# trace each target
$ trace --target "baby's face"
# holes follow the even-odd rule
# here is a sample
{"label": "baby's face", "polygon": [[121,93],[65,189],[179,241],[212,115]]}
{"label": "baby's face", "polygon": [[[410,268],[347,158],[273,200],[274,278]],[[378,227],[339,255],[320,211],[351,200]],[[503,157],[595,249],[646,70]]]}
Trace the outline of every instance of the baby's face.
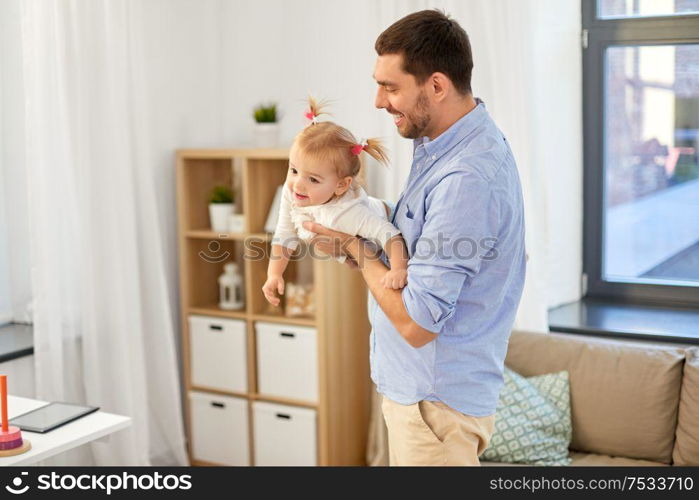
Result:
{"label": "baby's face", "polygon": [[329,201],[335,194],[339,196],[345,192],[351,182],[351,178],[338,178],[335,167],[327,163],[313,162],[303,158],[292,148],[290,155],[289,167],[287,175],[286,184],[297,206],[305,206],[320,205]]}

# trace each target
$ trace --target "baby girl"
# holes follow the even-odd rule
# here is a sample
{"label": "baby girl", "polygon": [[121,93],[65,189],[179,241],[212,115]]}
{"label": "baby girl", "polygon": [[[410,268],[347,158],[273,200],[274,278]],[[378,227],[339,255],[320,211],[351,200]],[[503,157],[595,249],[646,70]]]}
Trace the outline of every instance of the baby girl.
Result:
{"label": "baby girl", "polygon": [[[307,241],[316,235],[302,227],[304,221],[314,221],[330,229],[358,236],[377,243],[383,248],[390,263],[390,269],[384,277],[382,283],[387,288],[399,289],[406,285],[408,256],[404,241],[399,230],[388,221],[383,202],[368,195],[358,182],[358,177],[362,169],[362,153],[365,152],[384,165],[388,163],[387,155],[379,140],[371,138],[362,144],[347,129],[329,121],[318,122],[317,118],[322,112],[317,103],[311,98],[306,116],[311,122],[294,140],[289,157],[289,167],[280,204],[279,216],[272,242],[272,251],[263,292],[268,302],[277,307],[281,301],[275,293],[284,294],[284,273],[290,256],[301,240]],[[344,261],[344,255],[337,260]]]}

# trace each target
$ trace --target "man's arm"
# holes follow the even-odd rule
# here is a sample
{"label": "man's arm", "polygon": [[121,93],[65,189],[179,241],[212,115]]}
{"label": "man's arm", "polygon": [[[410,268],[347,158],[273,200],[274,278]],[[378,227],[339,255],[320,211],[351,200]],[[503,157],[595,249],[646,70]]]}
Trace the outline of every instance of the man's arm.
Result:
{"label": "man's arm", "polygon": [[388,269],[369,246],[365,244],[364,240],[348,234],[330,230],[319,224],[305,221],[304,226],[307,230],[319,234],[313,241],[319,250],[335,252],[340,244],[348,258],[356,262],[371,292],[378,304],[400,334],[412,347],[419,348],[435,339],[435,334],[423,328],[411,319],[406,309],[401,296],[401,290],[385,288],[381,283],[381,279],[386,273]]}
{"label": "man's arm", "polygon": [[482,264],[481,243],[497,239],[501,211],[497,197],[493,196],[490,182],[476,172],[464,169],[445,176],[430,192],[425,202],[425,219],[409,265],[407,286],[400,290],[381,289],[380,284],[381,277],[387,272],[382,262],[372,257],[368,248],[350,235],[327,230],[321,226],[315,226],[314,231],[344,244],[345,251],[356,260],[371,291],[381,308],[404,338],[413,346],[420,347],[436,337],[454,315],[459,297],[464,286],[470,286],[470,279],[479,273]]}
{"label": "man's arm", "polygon": [[388,270],[383,263],[363,241],[354,236],[345,247],[347,252],[356,262],[370,290],[378,304],[397,330],[410,345],[416,348],[422,347],[436,338],[435,333],[429,331],[418,325],[409,315],[402,300],[402,289],[385,288],[380,281]]}

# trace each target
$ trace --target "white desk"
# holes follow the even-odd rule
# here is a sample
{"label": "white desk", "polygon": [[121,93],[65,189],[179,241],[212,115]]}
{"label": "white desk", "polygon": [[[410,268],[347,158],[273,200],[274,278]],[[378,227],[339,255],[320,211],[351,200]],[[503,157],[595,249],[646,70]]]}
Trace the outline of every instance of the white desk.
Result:
{"label": "white desk", "polygon": [[[6,457],[0,457],[0,466],[19,465],[28,465],[91,441],[108,435],[131,425],[132,418],[108,413],[99,410],[44,434],[26,431],[22,431],[22,438],[31,441],[31,448],[27,453]],[[49,402],[8,395],[8,420],[49,403]]]}

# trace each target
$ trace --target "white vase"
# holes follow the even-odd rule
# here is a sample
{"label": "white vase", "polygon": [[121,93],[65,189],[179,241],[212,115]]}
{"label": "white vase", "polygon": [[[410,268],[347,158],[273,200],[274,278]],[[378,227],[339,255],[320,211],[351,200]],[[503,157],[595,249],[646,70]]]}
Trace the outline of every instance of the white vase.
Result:
{"label": "white vase", "polygon": [[275,148],[278,146],[279,132],[279,127],[277,123],[255,123],[255,140],[257,148]]}
{"label": "white vase", "polygon": [[237,214],[233,213],[229,215],[228,230],[232,233],[243,233],[245,230],[245,214]]}
{"label": "white vase", "polygon": [[230,203],[210,203],[209,208],[210,220],[212,231],[219,232],[228,232],[228,223],[229,215],[233,213],[235,204]]}

